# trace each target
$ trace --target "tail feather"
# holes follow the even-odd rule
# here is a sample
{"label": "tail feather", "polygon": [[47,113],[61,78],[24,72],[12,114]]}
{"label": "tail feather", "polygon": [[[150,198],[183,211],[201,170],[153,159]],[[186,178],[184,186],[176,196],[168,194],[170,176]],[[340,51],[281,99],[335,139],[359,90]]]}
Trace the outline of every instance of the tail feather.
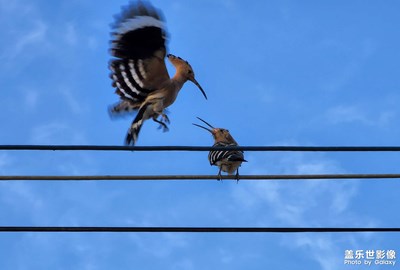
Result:
{"label": "tail feather", "polygon": [[138,110],[140,106],[140,103],[135,103],[129,100],[121,100],[121,101],[109,107],[109,113],[111,117],[120,116],[118,115],[128,114]]}
{"label": "tail feather", "polygon": [[126,136],[125,143],[127,145],[135,145],[136,142],[143,123],[146,119],[145,118],[145,113],[149,105],[147,104],[146,104],[140,108],[137,114],[130,127]]}
{"label": "tail feather", "polygon": [[237,161],[246,162],[248,161],[244,159],[243,152],[239,151],[237,151],[230,153],[230,154],[227,159],[229,160],[227,161]]}

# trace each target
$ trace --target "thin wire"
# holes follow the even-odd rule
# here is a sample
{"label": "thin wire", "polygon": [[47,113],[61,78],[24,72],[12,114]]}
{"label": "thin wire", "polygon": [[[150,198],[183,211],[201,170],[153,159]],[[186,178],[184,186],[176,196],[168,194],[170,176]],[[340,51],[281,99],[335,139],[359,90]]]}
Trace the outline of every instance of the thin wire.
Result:
{"label": "thin wire", "polygon": [[199,146],[131,146],[89,145],[0,145],[0,150],[16,151],[27,150],[38,150],[61,151],[199,151],[222,150],[261,151],[294,151],[317,152],[315,151],[324,152],[396,152],[400,151],[400,146],[247,146],[225,147]]}
{"label": "thin wire", "polygon": [[84,233],[93,232],[154,232],[167,232],[198,233],[325,233],[329,232],[334,233],[361,232],[400,232],[400,228],[344,228],[320,227],[316,228],[308,227],[71,227],[31,226],[0,226],[0,232],[86,232]]}
{"label": "thin wire", "polygon": [[[157,181],[178,180],[216,180],[218,179],[217,175],[96,175],[62,175],[64,176],[56,175],[0,175],[0,181],[118,181],[122,180],[127,181],[136,181],[140,180],[147,181],[153,180]],[[329,180],[340,179],[344,180],[359,179],[400,179],[400,174],[304,174],[302,175],[240,175],[240,181],[245,180]],[[236,180],[236,176],[223,175],[221,180]]]}

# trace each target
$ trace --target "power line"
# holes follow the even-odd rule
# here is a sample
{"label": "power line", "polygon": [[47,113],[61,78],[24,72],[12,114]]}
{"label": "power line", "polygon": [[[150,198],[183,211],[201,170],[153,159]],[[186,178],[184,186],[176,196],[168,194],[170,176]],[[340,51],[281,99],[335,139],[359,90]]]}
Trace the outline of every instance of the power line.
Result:
{"label": "power line", "polygon": [[[0,226],[0,232],[119,232],[175,232],[198,233],[317,233],[376,232],[400,232],[400,228],[335,228],[287,227],[104,227],[98,226],[94,227],[40,226]],[[0,145],[0,150],[13,151],[23,150],[27,151],[36,150],[41,151],[45,150],[52,151],[198,151],[223,150],[262,151],[302,151],[315,152],[319,151],[336,152],[379,152],[400,151],[400,147],[394,146],[325,146],[321,147],[317,146],[252,146],[226,147],[190,146],[109,146],[87,145]],[[0,181],[120,181],[153,180],[157,181],[164,180],[217,180],[217,175],[0,175]],[[363,179],[400,179],[400,174],[299,174],[294,175],[241,175],[239,180],[333,180],[338,179],[342,180]],[[236,180],[235,176],[222,176],[222,180]]]}
{"label": "power line", "polygon": [[400,151],[400,146],[247,146],[225,147],[197,146],[121,146],[99,145],[0,145],[0,150],[17,151],[43,150],[52,151],[198,151],[223,150],[262,151],[291,151],[314,152],[396,152]]}
{"label": "power line", "polygon": [[[218,180],[217,175],[62,175],[64,176],[56,175],[0,175],[0,181],[122,181],[149,181],[153,180],[156,181],[179,180]],[[400,174],[303,174],[301,175],[240,175],[240,180],[331,180],[340,179],[344,180],[359,179],[371,180],[376,179],[400,179]],[[222,180],[236,180],[235,176],[222,175]]]}
{"label": "power line", "polygon": [[0,232],[86,232],[84,233],[93,232],[153,232],[151,233],[160,232],[167,232],[198,233],[328,233],[367,232],[400,232],[400,228],[369,228],[365,227],[349,228],[319,227],[315,228],[316,227],[76,227],[68,227],[62,226],[58,227],[48,226],[0,226]]}

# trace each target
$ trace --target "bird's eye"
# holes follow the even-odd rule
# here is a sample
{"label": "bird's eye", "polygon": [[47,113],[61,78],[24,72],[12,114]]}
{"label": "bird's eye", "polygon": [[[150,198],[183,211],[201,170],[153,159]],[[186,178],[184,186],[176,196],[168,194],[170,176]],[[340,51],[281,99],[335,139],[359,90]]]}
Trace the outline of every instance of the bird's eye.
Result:
{"label": "bird's eye", "polygon": [[192,74],[192,71],[190,70],[189,69],[188,74]]}

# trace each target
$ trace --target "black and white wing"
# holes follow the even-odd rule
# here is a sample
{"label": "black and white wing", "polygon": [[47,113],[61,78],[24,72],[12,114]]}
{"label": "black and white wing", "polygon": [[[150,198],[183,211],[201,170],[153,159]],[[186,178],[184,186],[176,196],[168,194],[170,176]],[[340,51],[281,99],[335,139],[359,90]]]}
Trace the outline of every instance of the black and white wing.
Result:
{"label": "black and white wing", "polygon": [[152,92],[158,89],[170,78],[165,65],[166,45],[166,34],[165,23],[161,12],[153,7],[150,3],[140,1],[130,3],[128,6],[122,8],[122,12],[115,17],[115,22],[112,26],[112,36],[110,53],[115,58],[110,61],[109,67],[111,71],[110,76],[113,82],[112,84],[116,89],[116,93],[121,97],[121,103],[116,105],[113,110],[116,112],[123,110],[127,111],[137,109],[140,103]]}
{"label": "black and white wing", "polygon": [[[233,150],[226,151],[222,150],[211,150],[209,153],[208,158],[210,162],[210,165],[218,165],[219,162],[238,161],[245,161],[243,151]],[[235,143],[230,143],[218,142],[213,145],[213,147],[222,147],[239,146]]]}

